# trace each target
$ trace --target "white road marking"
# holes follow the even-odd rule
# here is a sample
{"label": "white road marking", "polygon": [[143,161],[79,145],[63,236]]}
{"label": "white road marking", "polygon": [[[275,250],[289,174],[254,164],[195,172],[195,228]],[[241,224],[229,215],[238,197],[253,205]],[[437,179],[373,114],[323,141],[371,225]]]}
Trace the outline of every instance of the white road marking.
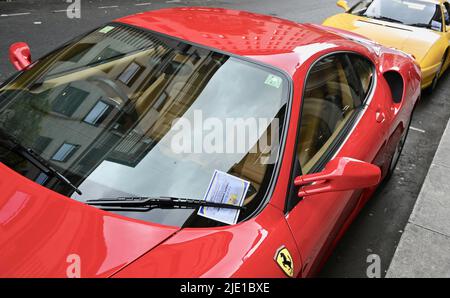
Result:
{"label": "white road marking", "polygon": [[113,8],[117,8],[120,6],[114,5],[112,6],[102,6],[97,8],[100,9],[104,9]]}
{"label": "white road marking", "polygon": [[39,25],[43,23],[40,21],[36,21],[32,23],[36,24],[34,25]]}
{"label": "white road marking", "polygon": [[136,6],[137,6],[151,5],[151,3],[149,2],[145,2],[147,3],[139,3],[133,4]]}
{"label": "white road marking", "polygon": [[[61,10],[55,10],[51,12],[54,13],[67,12],[67,9],[63,9]],[[80,9],[75,9],[77,8],[73,9],[70,9],[70,11],[77,11]]]}
{"label": "white road marking", "polygon": [[29,12],[23,12],[25,13],[21,13],[5,14],[1,14],[0,16],[2,17],[15,16],[28,15],[32,13]]}
{"label": "white road marking", "polygon": [[426,131],[422,129],[416,128],[412,126],[410,126],[410,129],[416,131],[423,133],[426,133]]}

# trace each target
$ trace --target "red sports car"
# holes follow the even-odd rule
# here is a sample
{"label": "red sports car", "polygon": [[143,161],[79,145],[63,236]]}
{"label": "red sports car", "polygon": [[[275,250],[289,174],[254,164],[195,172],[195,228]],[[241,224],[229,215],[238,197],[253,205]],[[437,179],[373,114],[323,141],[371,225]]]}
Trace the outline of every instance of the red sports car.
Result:
{"label": "red sports car", "polygon": [[11,45],[10,59],[19,72],[0,87],[0,277],[309,277],[317,273],[342,235],[380,183],[392,174],[404,144],[414,107],[420,96],[420,70],[411,57],[397,50],[389,49],[351,33],[317,25],[296,23],[274,17],[233,10],[196,7],[158,10],[121,18],[74,40],[33,62],[25,42]]}

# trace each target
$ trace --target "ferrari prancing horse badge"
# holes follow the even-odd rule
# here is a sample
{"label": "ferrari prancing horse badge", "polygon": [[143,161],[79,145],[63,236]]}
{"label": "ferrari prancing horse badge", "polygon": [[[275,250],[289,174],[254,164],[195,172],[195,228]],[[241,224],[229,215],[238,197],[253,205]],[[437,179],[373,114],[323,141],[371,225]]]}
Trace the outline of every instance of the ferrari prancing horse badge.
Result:
{"label": "ferrari prancing horse badge", "polygon": [[294,265],[292,257],[290,253],[286,247],[285,246],[281,246],[277,251],[275,255],[274,259],[285,274],[290,277],[293,277],[294,271]]}

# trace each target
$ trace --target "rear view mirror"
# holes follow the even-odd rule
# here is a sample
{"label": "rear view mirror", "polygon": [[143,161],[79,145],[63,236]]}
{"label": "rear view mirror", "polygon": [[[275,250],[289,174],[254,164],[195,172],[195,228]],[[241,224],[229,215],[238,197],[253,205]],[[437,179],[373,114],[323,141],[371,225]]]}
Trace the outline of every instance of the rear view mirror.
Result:
{"label": "rear view mirror", "polygon": [[322,172],[300,176],[294,179],[294,184],[300,187],[298,194],[299,197],[337,191],[341,191],[357,189],[361,189],[374,186],[380,182],[381,176],[381,172],[380,168],[372,164],[351,158],[341,157],[330,161]]}
{"label": "rear view mirror", "polygon": [[22,70],[31,64],[31,54],[30,49],[27,43],[23,42],[19,42],[12,44],[9,49],[9,55],[10,61],[17,70]]}
{"label": "rear view mirror", "polygon": [[346,11],[348,11],[350,9],[348,5],[347,1],[343,0],[338,0],[340,1],[337,1],[336,5],[342,8]]}

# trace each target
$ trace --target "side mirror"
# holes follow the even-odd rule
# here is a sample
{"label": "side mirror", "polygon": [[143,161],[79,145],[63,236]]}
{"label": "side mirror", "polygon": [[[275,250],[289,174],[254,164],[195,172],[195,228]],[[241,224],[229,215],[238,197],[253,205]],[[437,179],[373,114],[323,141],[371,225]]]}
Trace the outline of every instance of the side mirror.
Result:
{"label": "side mirror", "polygon": [[10,61],[17,70],[22,70],[31,64],[31,54],[30,49],[27,43],[23,42],[19,42],[12,44],[9,49],[9,55]]}
{"label": "side mirror", "polygon": [[356,189],[361,189],[377,185],[380,181],[381,177],[381,171],[379,167],[369,163],[354,159],[345,157],[337,158],[330,161],[322,172],[300,176],[294,179],[294,184],[300,187],[298,194],[299,197],[303,197],[323,193]]}
{"label": "side mirror", "polygon": [[347,1],[343,0],[338,0],[340,1],[337,1],[336,5],[342,8],[346,11],[347,11],[351,8],[348,5]]}

